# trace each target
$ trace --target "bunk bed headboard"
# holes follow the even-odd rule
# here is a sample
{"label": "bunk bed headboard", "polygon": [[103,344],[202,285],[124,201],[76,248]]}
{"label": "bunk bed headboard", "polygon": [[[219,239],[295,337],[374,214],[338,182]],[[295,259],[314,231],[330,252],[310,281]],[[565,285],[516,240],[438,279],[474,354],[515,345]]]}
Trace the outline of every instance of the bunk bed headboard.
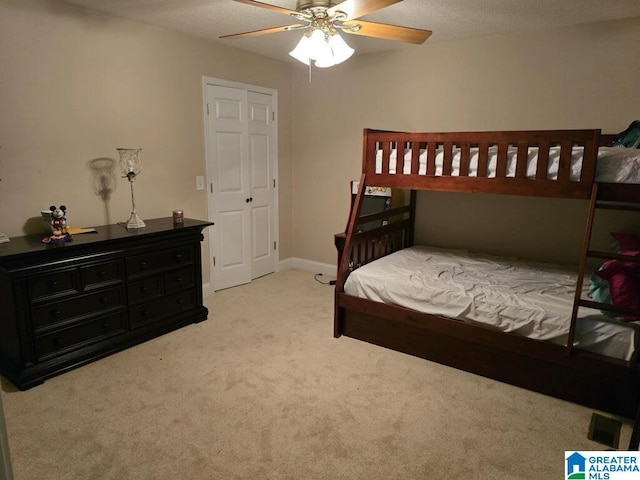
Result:
{"label": "bunk bed headboard", "polygon": [[575,130],[420,133],[395,132],[364,129],[363,164],[362,170],[366,184],[408,189],[490,193],[586,199],[590,197],[594,179],[598,148],[600,144],[600,129]]}

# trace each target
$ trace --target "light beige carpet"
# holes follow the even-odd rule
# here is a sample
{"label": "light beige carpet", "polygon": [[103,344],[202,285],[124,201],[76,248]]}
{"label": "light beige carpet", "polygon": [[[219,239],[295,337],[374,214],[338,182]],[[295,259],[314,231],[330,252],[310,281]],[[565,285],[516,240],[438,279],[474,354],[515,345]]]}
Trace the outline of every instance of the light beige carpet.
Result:
{"label": "light beige carpet", "polygon": [[[261,278],[248,285],[222,291],[207,299],[209,319],[49,380],[24,393],[3,382],[10,446],[16,480],[109,479],[261,479],[268,480],[345,479],[520,479],[563,478],[564,450],[605,450],[605,446],[586,439],[592,410],[344,337],[335,340],[332,335],[333,288],[316,282],[310,272],[286,271]],[[624,424],[621,449],[627,445],[631,426]]]}

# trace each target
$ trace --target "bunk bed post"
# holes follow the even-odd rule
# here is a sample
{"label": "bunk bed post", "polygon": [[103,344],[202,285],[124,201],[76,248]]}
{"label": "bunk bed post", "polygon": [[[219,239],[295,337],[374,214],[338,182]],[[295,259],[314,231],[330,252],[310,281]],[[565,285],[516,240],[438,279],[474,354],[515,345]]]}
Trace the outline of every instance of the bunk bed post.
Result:
{"label": "bunk bed post", "polygon": [[337,282],[334,292],[334,338],[338,338],[342,335],[343,325],[343,313],[339,305],[338,294],[339,292]]}
{"label": "bunk bed post", "polygon": [[349,266],[349,260],[352,246],[353,236],[362,205],[366,183],[367,159],[370,155],[370,149],[375,149],[375,144],[369,142],[368,129],[365,128],[363,132],[363,143],[362,172],[357,194],[349,215],[345,233],[345,241],[344,246],[339,258],[338,263],[337,276],[334,297],[334,337],[337,338],[342,335],[342,318],[343,314],[339,306],[338,298],[338,294],[344,291],[344,284]]}
{"label": "bunk bed post", "polygon": [[355,200],[351,206],[349,215],[345,231],[345,242],[341,253],[338,260],[337,276],[334,294],[334,338],[342,336],[343,324],[342,318],[344,314],[339,306],[338,294],[344,291],[344,284],[349,266],[349,261],[352,245],[353,235],[361,209],[366,183],[366,176],[367,160],[369,153],[369,148],[374,148],[376,145],[369,145],[369,137],[368,135],[369,129],[364,128],[363,133],[362,166],[362,172]]}
{"label": "bunk bed post", "polygon": [[364,195],[366,176],[363,172],[361,176],[355,200],[353,204],[346,230],[345,241],[343,249],[340,255],[335,290],[335,297],[334,301],[336,306],[334,314],[334,337],[337,338],[341,336],[342,332],[342,315],[338,306],[337,294],[344,291],[344,284],[349,267],[349,261],[352,244],[353,236],[361,208]]}

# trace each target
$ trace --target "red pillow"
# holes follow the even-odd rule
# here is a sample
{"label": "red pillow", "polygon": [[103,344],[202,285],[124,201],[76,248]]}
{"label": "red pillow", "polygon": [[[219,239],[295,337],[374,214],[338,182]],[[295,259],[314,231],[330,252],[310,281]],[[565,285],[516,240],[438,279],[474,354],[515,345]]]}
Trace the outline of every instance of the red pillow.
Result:
{"label": "red pillow", "polygon": [[615,253],[619,253],[625,255],[636,256],[640,255],[640,236],[627,233],[612,232],[611,235],[613,237],[612,248]]}
{"label": "red pillow", "polygon": [[[628,262],[622,262],[614,260],[606,263],[601,270],[595,272],[598,276],[608,281],[613,305],[638,310],[640,313],[640,265]],[[621,314],[622,318],[627,322],[640,320],[640,314]]]}

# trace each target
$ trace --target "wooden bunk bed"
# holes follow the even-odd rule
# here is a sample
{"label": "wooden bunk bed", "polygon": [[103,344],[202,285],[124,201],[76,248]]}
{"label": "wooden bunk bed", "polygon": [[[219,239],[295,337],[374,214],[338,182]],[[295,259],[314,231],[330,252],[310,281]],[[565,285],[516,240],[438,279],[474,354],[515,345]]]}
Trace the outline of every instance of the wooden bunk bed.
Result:
{"label": "wooden bunk bed", "polygon": [[[579,349],[574,346],[578,313],[582,308],[593,308],[619,315],[640,313],[624,307],[596,302],[584,295],[583,281],[589,258],[612,259],[640,263],[639,257],[590,250],[590,241],[597,209],[640,210],[640,185],[595,181],[599,147],[610,143],[614,136],[601,134],[599,130],[523,131],[448,133],[414,133],[382,131],[366,129],[364,133],[362,173],[344,234],[335,236],[339,254],[335,296],[334,337],[347,336],[409,354],[627,418],[637,418],[640,398],[640,369],[635,355],[628,359],[620,359]],[[428,190],[551,197],[589,200],[590,205],[577,275],[568,336],[565,344],[542,341],[392,304],[378,302],[345,293],[345,283],[353,271],[380,258],[414,245],[417,190]],[[359,215],[366,185],[409,190],[407,205],[375,214]],[[392,219],[380,227],[363,231],[358,225],[383,219]],[[580,151],[582,166],[576,170],[573,159],[576,151]],[[637,449],[639,429],[635,427],[630,444]],[[557,160],[555,173],[548,173],[552,157]]]}

